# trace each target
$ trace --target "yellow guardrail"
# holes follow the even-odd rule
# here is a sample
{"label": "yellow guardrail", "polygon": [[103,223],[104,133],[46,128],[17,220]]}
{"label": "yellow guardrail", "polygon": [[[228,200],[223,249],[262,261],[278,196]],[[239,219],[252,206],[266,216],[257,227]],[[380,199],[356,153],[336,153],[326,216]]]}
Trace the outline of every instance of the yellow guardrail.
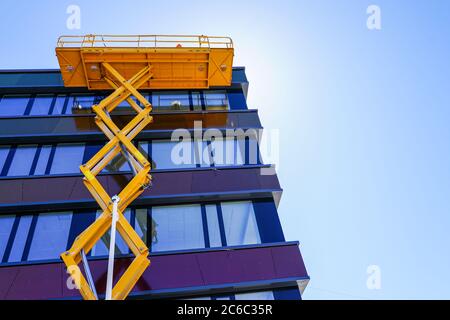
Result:
{"label": "yellow guardrail", "polygon": [[91,35],[77,36],[60,36],[57,43],[57,47],[122,47],[165,48],[179,47],[200,48],[233,48],[233,40],[229,37],[197,35],[97,35],[89,34]]}

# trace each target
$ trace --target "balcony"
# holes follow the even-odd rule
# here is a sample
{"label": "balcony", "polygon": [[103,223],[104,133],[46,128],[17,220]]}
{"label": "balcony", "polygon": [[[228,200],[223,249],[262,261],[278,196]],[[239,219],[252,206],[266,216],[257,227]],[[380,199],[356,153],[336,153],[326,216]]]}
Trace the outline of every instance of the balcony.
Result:
{"label": "balcony", "polygon": [[[236,292],[244,290],[268,290],[280,287],[297,285],[297,281],[305,281],[309,279],[297,242],[282,243],[219,249],[205,249],[192,252],[176,252],[151,255],[152,264],[145,272],[133,290],[130,296],[151,298],[184,297],[191,295],[207,295],[222,292]],[[0,267],[0,299],[82,299],[77,290],[69,290],[66,284],[68,276],[62,263],[55,262],[30,265],[21,265]],[[107,260],[95,260],[90,262],[90,267],[96,287],[101,296],[104,292],[106,281]],[[130,262],[130,258],[116,259],[115,269],[115,281],[119,279],[121,273]]]}
{"label": "balcony", "polygon": [[[182,170],[153,172],[153,186],[145,191],[134,203],[135,205],[170,204],[209,200],[213,201],[234,200],[250,198],[254,199],[274,196],[278,200],[282,190],[276,175],[261,175],[261,166],[249,166],[238,168],[205,168]],[[96,203],[84,185],[80,175],[69,175],[65,176],[12,178],[0,178],[0,213],[32,211],[37,210],[48,210],[50,204],[53,210],[96,207]],[[99,176],[99,180],[109,194],[116,194],[131,179],[131,175],[111,174]]]}

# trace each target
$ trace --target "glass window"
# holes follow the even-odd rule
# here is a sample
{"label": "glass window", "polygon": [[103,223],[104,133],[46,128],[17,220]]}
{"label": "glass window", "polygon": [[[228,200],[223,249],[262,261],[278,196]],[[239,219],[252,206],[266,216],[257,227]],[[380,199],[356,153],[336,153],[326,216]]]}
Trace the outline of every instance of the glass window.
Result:
{"label": "glass window", "polygon": [[131,171],[130,165],[129,164],[127,160],[122,154],[123,153],[119,153],[108,163],[102,171],[104,173],[122,172]]}
{"label": "glass window", "polygon": [[189,97],[188,93],[170,93],[158,92],[160,93],[154,92],[152,98],[155,113],[156,112],[168,112],[185,111],[189,111]]}
{"label": "glass window", "polygon": [[211,152],[214,164],[214,165],[218,167],[223,166],[236,166],[244,164],[245,154],[245,144],[243,140],[237,140],[233,138],[228,138],[226,139],[214,139],[210,144]]}
{"label": "glass window", "polygon": [[52,174],[62,174],[79,173],[79,167],[82,163],[84,152],[85,144],[58,144],[55,153],[50,172]]}
{"label": "glass window", "polygon": [[235,294],[235,299],[238,300],[275,300],[274,297],[273,292],[271,291],[259,291],[261,292],[243,293]]}
{"label": "glass window", "polygon": [[192,92],[192,94],[193,110],[202,110],[201,97],[199,92]]}
{"label": "glass window", "polygon": [[186,298],[180,300],[211,300],[211,297],[205,296],[207,297],[198,297]]}
{"label": "glass window", "polygon": [[211,205],[205,205],[207,220],[208,231],[210,244],[210,247],[222,247],[222,243],[221,238],[219,225],[217,212],[217,208],[215,204]]}
{"label": "glass window", "polygon": [[9,146],[0,146],[0,175],[1,173],[4,165],[6,161],[6,159],[9,153]]}
{"label": "glass window", "polygon": [[[77,96],[75,95],[69,95],[67,103],[67,106],[65,111],[64,114],[73,114],[74,108],[74,107],[76,104],[75,100],[76,102]],[[61,109],[61,113],[59,114],[62,114],[64,110],[63,111],[65,100],[63,103],[61,100],[62,104],[61,108],[58,107],[58,109]],[[57,109],[55,104],[55,111]],[[58,114],[56,113],[54,112],[54,114]],[[58,101],[59,100],[55,101],[58,102]]]}
{"label": "glass window", "polygon": [[72,212],[59,212],[57,213],[43,213],[39,214],[36,226],[30,248],[28,259],[30,261],[36,260],[57,259],[62,252],[66,250],[72,217]]}
{"label": "glass window", "polygon": [[69,102],[73,102],[68,106],[74,110],[85,109],[90,109],[94,103],[95,101],[95,96],[93,95],[75,95],[71,98],[73,99]]}
{"label": "glass window", "polygon": [[29,231],[32,219],[32,215],[28,215],[24,216],[21,216],[17,232],[14,239],[13,244],[8,261],[9,262],[20,262],[22,259],[22,257],[25,246]]}
{"label": "glass window", "polygon": [[1,263],[10,235],[15,218],[15,216],[0,216],[0,263]]}
{"label": "glass window", "polygon": [[138,143],[138,149],[148,160],[149,158],[149,148],[150,142],[144,141]]}
{"label": "glass window", "polygon": [[75,104],[75,96],[71,95],[68,98],[68,102],[67,107],[65,111],[65,114],[73,114],[73,108]]}
{"label": "glass window", "polygon": [[184,140],[180,142],[175,141],[163,140],[157,140],[152,142],[152,158],[154,169],[169,169],[190,168],[195,167],[193,147],[192,141],[186,141]]}
{"label": "glass window", "polygon": [[145,209],[135,209],[135,229],[137,233],[146,244],[147,244],[147,227],[148,215],[146,207]]}
{"label": "glass window", "polygon": [[25,176],[30,174],[30,172],[33,160],[34,159],[37,147],[36,145],[19,145],[16,150],[10,167],[8,171],[7,176]]}
{"label": "glass window", "polygon": [[[255,165],[261,163],[260,155],[259,151],[258,142],[257,140],[253,138],[249,138],[248,149],[247,151],[248,155],[248,164],[251,165]],[[241,150],[245,150],[243,147]]]}
{"label": "glass window", "polygon": [[226,93],[225,91],[205,91],[204,93],[206,109],[209,110],[228,110],[229,106]]}
{"label": "glass window", "polygon": [[207,141],[202,140],[200,141],[195,141],[194,144],[194,148],[196,163],[198,165],[200,165],[200,167],[210,167],[212,162],[211,151],[210,153],[210,148],[208,145]]}
{"label": "glass window", "polygon": [[217,296],[216,295],[215,300],[231,300],[231,296]]}
{"label": "glass window", "polygon": [[0,101],[0,116],[17,116],[24,115],[27,105],[29,101],[30,97],[29,95],[4,95]]}
{"label": "glass window", "polygon": [[34,102],[31,108],[30,115],[48,115],[54,95],[46,95],[38,94],[34,100]]}
{"label": "glass window", "polygon": [[[58,95],[56,99],[55,105],[52,114],[54,115],[58,115],[63,114],[63,112],[65,101],[67,96],[65,95]],[[69,106],[68,109],[70,109]],[[73,104],[73,101],[72,102]]]}
{"label": "glass window", "polygon": [[[91,256],[107,256],[109,252],[110,240],[111,234],[109,229],[100,239],[94,246],[91,252]],[[115,248],[115,255],[128,254],[130,251],[128,246],[118,231],[116,229]],[[124,214],[125,218],[130,222],[130,209],[127,209]],[[102,213],[101,211],[97,211],[96,218],[98,218]]]}
{"label": "glass window", "polygon": [[[120,113],[131,112],[135,112],[134,110],[130,105],[127,100],[123,100],[113,111],[113,113]],[[141,104],[139,100],[136,97],[132,96],[131,99],[139,106],[141,106]]]}
{"label": "glass window", "polygon": [[[105,168],[101,171],[104,173],[120,172],[131,171],[131,168],[127,160],[122,154],[123,153],[119,153],[111,162],[107,164]],[[148,159],[149,158],[148,156],[149,142],[139,142],[138,146],[138,150]]]}
{"label": "glass window", "polygon": [[49,156],[51,152],[52,146],[50,145],[45,145],[41,147],[41,149],[38,161],[35,170],[34,175],[44,175],[47,167]]}
{"label": "glass window", "polygon": [[221,203],[222,212],[224,224],[225,234],[228,246],[238,245],[255,244],[261,243],[257,224],[252,202],[250,201],[244,201],[242,202],[225,202]]}
{"label": "glass window", "polygon": [[152,252],[189,249],[201,248],[205,248],[201,210],[200,205],[185,205],[181,206],[172,206],[152,207],[152,215],[155,232],[155,236],[153,240],[152,247]]}

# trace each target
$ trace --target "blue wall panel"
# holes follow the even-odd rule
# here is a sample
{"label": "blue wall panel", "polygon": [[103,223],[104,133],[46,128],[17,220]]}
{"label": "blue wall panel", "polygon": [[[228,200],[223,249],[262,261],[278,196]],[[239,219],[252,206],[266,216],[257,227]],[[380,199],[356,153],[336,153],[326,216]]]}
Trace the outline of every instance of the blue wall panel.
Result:
{"label": "blue wall panel", "polygon": [[301,295],[299,289],[296,287],[291,287],[293,288],[288,288],[274,289],[273,292],[275,300],[301,300]]}
{"label": "blue wall panel", "polygon": [[266,200],[254,200],[253,203],[255,214],[262,243],[284,242],[285,240],[281,225],[275,204],[271,198]]}
{"label": "blue wall panel", "polygon": [[243,93],[241,92],[228,92],[227,95],[231,110],[244,110],[248,109],[245,97]]}

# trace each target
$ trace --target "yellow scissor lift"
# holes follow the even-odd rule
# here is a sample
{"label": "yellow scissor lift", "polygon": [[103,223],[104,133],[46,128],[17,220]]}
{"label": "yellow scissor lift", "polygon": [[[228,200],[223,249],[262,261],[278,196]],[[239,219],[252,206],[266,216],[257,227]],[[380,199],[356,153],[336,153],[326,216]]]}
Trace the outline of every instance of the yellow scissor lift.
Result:
{"label": "yellow scissor lift", "polygon": [[[113,90],[112,93],[92,108],[96,115],[95,122],[108,138],[109,142],[80,169],[84,175],[83,182],[103,211],[96,221],[78,236],[69,250],[61,254],[68,271],[84,299],[97,301],[98,297],[86,256],[106,232],[111,231],[106,291],[105,298],[114,300],[125,299],[150,263],[148,256],[148,248],[123,215],[127,207],[147,188],[151,185],[150,162],[132,143],[132,139],[152,121],[152,106],[137,89],[206,89],[212,87],[231,86],[232,68],[234,52],[232,40],[228,37],[143,35],[88,35],[84,36],[64,36],[59,38],[56,51],[65,87],[86,87],[90,90]],[[111,197],[95,177],[119,154],[127,160],[133,172],[134,176],[120,193]],[[136,257],[113,288],[112,284],[116,228]],[[123,101],[127,101],[137,114],[127,125],[120,129],[111,119],[110,115]],[[78,266],[83,263],[84,275]]]}

